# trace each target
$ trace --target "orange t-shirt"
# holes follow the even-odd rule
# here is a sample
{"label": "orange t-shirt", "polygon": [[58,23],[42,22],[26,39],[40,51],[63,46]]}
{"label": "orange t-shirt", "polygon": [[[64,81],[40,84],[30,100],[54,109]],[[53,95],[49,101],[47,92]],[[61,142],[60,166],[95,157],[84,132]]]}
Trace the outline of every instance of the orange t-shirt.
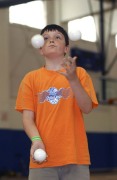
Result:
{"label": "orange t-shirt", "polygon": [[[76,101],[74,97],[69,83],[67,79],[62,75],[55,71],[51,71],[46,69],[43,67],[39,69],[31,72],[26,75],[22,81],[19,90],[16,103],[16,110],[21,112],[25,109],[29,110],[34,111],[35,115],[35,123],[39,131],[39,133],[45,145],[48,156],[47,161],[41,164],[33,163],[31,158],[30,161],[30,168],[51,167],[55,166],[59,166],[69,164],[90,164],[90,159],[87,140],[82,113],[78,106]],[[82,68],[78,67],[77,72],[78,77],[82,85],[88,94],[91,98],[93,107],[96,107],[98,104],[94,89],[91,78],[86,71]]]}

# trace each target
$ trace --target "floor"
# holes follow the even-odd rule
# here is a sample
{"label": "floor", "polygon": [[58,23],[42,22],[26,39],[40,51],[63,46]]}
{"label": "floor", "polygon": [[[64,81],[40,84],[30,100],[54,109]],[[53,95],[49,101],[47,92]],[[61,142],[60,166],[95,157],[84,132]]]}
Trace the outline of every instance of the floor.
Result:
{"label": "floor", "polygon": [[[105,172],[99,173],[101,172],[95,173],[93,173],[95,172],[91,173],[91,180],[117,180],[117,171],[115,172]],[[6,176],[5,175],[0,177],[0,180],[28,180],[28,178],[27,177],[23,177],[19,175],[15,176],[17,175],[10,174],[12,175]]]}
{"label": "floor", "polygon": [[117,171],[115,172],[108,172],[98,173],[100,172],[96,173],[91,173],[91,180],[117,180]]}

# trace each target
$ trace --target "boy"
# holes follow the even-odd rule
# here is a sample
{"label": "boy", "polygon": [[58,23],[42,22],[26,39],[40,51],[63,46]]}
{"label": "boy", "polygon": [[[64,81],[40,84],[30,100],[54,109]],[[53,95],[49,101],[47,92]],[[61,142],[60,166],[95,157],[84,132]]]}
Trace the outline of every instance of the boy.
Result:
{"label": "boy", "polygon": [[[23,124],[25,132],[32,141],[30,153],[31,156],[30,159],[29,180],[75,180],[90,180],[89,169],[90,159],[89,155],[87,139],[84,125],[82,113],[89,113],[92,109],[98,105],[98,104],[92,82],[90,77],[84,69],[76,66],[76,57],[65,57],[65,55],[69,53],[69,39],[67,34],[65,30],[60,26],[53,24],[46,26],[41,32],[45,42],[43,47],[39,49],[40,53],[45,59],[45,66],[37,70],[30,72],[26,75],[22,81],[20,86],[16,103],[16,110],[17,110],[23,113]],[[33,155],[34,151],[39,148],[44,149],[48,155],[46,161],[39,163],[35,161]]]}

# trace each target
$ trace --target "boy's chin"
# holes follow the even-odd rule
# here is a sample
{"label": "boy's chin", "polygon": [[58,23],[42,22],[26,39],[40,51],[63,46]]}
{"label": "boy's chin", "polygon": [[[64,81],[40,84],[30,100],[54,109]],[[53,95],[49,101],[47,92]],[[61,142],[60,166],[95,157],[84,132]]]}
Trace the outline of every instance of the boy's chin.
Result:
{"label": "boy's chin", "polygon": [[52,58],[53,59],[63,57],[64,59],[64,54],[56,53],[57,52],[53,52],[46,54],[47,59],[48,58]]}

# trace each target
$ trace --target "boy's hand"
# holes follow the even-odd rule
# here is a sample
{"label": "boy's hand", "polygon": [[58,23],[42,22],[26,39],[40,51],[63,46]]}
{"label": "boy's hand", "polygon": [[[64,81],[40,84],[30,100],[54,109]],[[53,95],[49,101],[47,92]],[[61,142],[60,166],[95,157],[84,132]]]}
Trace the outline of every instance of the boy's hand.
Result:
{"label": "boy's hand", "polygon": [[70,57],[67,57],[69,58],[64,58],[64,63],[63,61],[62,66],[65,70],[65,72],[59,71],[58,72],[63,75],[70,81],[74,80],[74,78],[75,80],[77,76],[76,71],[76,61],[77,57],[72,57],[74,58]]}
{"label": "boy's hand", "polygon": [[[35,141],[37,140],[33,141],[31,147],[30,154],[31,158],[32,156],[33,162],[40,163],[36,161],[35,162],[34,155],[35,150],[39,149],[43,149],[45,152],[45,147],[43,143],[43,141],[39,140]],[[46,160],[45,159],[45,161],[46,161]]]}

